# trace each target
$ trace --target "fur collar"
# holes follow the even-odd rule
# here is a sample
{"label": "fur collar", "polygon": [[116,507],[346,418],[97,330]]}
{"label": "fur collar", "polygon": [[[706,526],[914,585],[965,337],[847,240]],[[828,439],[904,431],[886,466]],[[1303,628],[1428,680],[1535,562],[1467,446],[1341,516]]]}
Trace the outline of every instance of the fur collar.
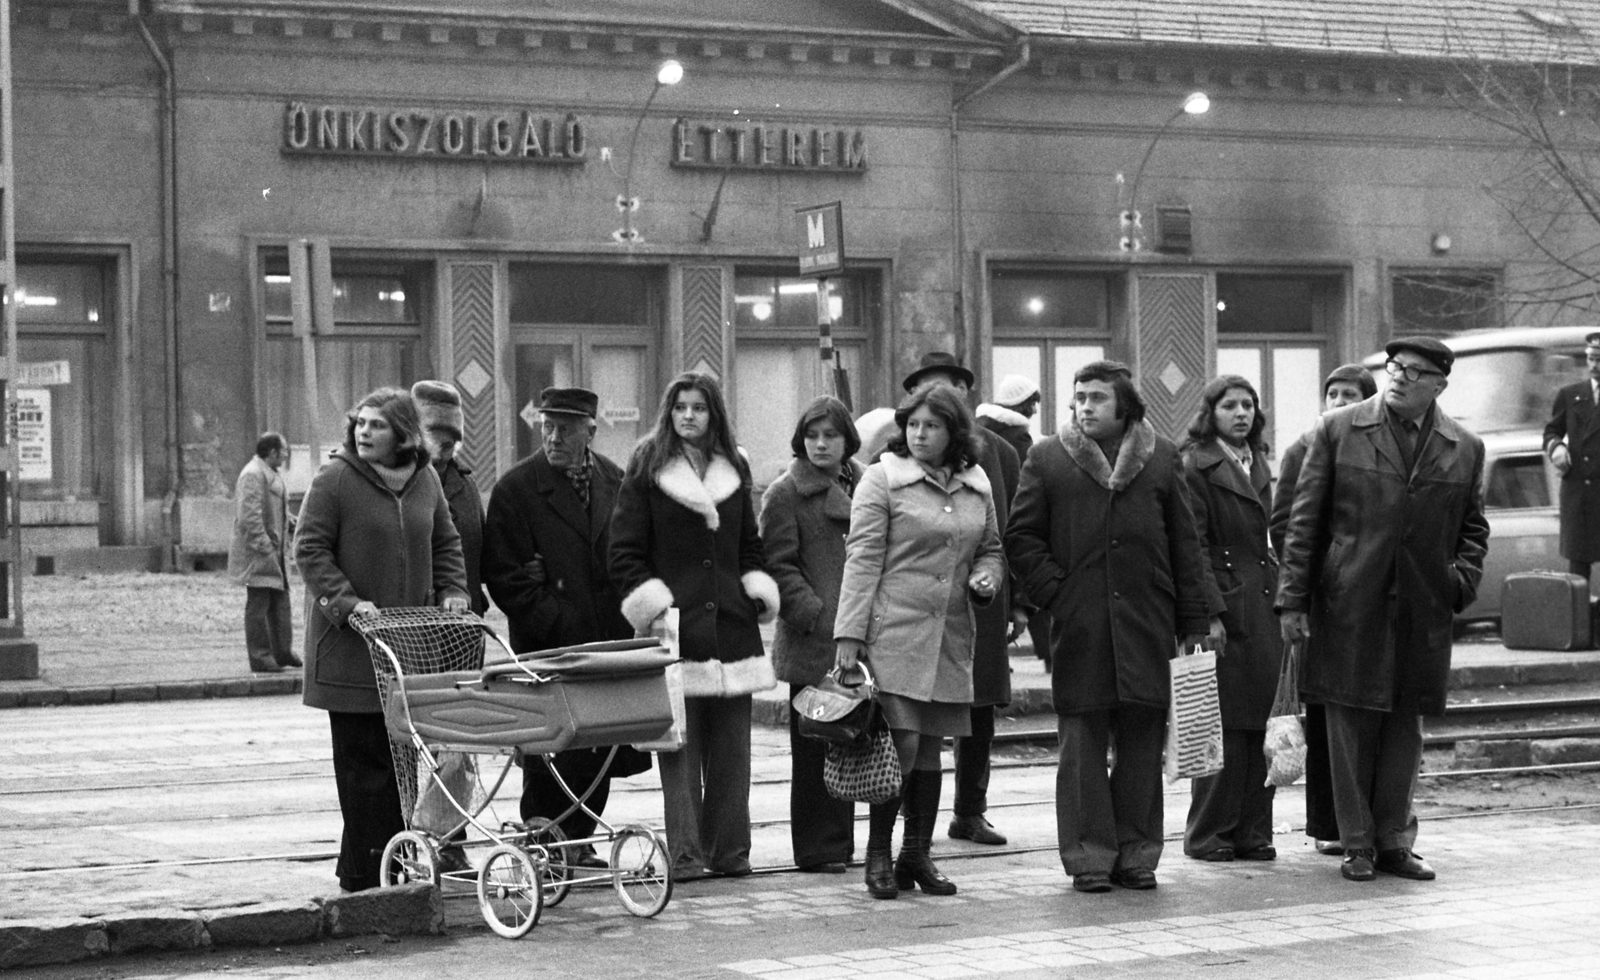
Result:
{"label": "fur collar", "polygon": [[[828,476],[805,460],[792,459],[787,471],[797,493],[802,496],[813,496],[838,486],[838,481]],[[852,474],[852,482],[858,484],[864,471],[863,466],[853,458],[845,460],[843,465]]]}
{"label": "fur collar", "polygon": [[1097,443],[1086,436],[1071,422],[1062,425],[1057,436],[1074,462],[1102,487],[1115,491],[1123,490],[1134,480],[1152,456],[1155,445],[1155,433],[1148,421],[1142,420],[1125,431],[1114,470]]}
{"label": "fur collar", "polygon": [[975,413],[979,418],[988,418],[1004,425],[1020,427],[1026,430],[1030,425],[1030,419],[1020,413],[1002,406],[989,403],[983,403],[978,406]]}
{"label": "fur collar", "polygon": [[711,457],[704,480],[699,478],[692,467],[682,455],[674,455],[661,470],[656,479],[658,487],[669,497],[683,506],[703,516],[710,530],[717,531],[720,524],[717,505],[742,489],[742,482],[738,471],[730,461],[720,454]]}
{"label": "fur collar", "polygon": [[[902,488],[927,479],[927,474],[915,459],[886,452],[877,463],[883,468],[890,490]],[[953,474],[953,480],[981,493],[991,494],[991,484],[983,469],[977,465],[973,465]]]}

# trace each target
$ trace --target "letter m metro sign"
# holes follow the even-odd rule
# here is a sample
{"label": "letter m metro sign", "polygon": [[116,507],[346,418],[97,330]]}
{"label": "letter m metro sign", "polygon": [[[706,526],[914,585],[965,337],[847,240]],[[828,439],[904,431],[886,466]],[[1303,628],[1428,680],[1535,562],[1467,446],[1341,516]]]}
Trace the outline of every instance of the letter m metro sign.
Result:
{"label": "letter m metro sign", "polygon": [[844,270],[844,248],[842,222],[842,206],[840,201],[796,210],[802,246],[799,256],[799,271],[801,276],[824,277],[841,274]]}

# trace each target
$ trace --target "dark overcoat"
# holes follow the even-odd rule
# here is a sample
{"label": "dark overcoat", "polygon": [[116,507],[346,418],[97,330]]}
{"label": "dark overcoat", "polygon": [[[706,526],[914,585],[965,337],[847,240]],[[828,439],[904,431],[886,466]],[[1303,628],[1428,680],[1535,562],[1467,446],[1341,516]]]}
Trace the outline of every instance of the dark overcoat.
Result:
{"label": "dark overcoat", "polygon": [[373,468],[343,447],[315,475],[301,507],[294,554],[306,588],[306,635],[303,702],[310,706],[338,712],[375,713],[381,711],[373,669],[365,640],[346,624],[350,611],[364,599],[382,608],[432,606],[451,596],[467,597],[465,569],[458,536],[437,473],[431,466],[420,466],[399,493],[392,492]]}
{"label": "dark overcoat", "polygon": [[1263,452],[1254,452],[1248,475],[1214,439],[1188,449],[1183,456],[1188,499],[1201,543],[1207,557],[1206,580],[1208,613],[1220,616],[1228,636],[1225,651],[1216,663],[1222,719],[1225,729],[1264,730],[1274,700],[1284,647],[1274,607],[1278,564],[1267,535],[1272,476]]}
{"label": "dark overcoat", "polygon": [[481,567],[484,539],[484,509],[482,497],[471,475],[472,470],[453,458],[445,464],[440,473],[441,482],[452,519],[461,538],[461,545],[466,571],[471,612],[481,616],[488,611],[489,601],[484,591],[481,573]]}
{"label": "dark overcoat", "polygon": [[1057,713],[1076,713],[1110,709],[1128,703],[1166,709],[1170,691],[1169,659],[1175,655],[1178,637],[1207,632],[1205,587],[1200,543],[1182,485],[1181,463],[1175,446],[1142,421],[1128,428],[1113,469],[1098,446],[1068,422],[1055,436],[1034,446],[1026,460],[1006,536],[1006,553],[1021,588],[1052,614],[1052,695]]}
{"label": "dark overcoat", "polygon": [[1270,537],[1274,553],[1281,560],[1288,523],[1300,472],[1314,432],[1308,430],[1280,454],[1277,482],[1274,489],[1270,525]]}
{"label": "dark overcoat", "polygon": [[[975,707],[1007,705],[1011,699],[1010,668],[1008,635],[1011,628],[1011,608],[1020,600],[1007,576],[1001,576],[1003,583],[993,600],[975,607],[975,635],[973,669],[973,703]],[[981,449],[978,461],[989,481],[998,527],[1005,528],[1019,482],[1021,465],[1020,457],[1004,438],[982,426],[975,426],[974,433],[980,439]]]}
{"label": "dark overcoat", "polygon": [[776,683],[758,626],[779,614],[779,589],[766,571],[749,487],[734,464],[720,455],[711,458],[703,479],[681,455],[672,457],[654,478],[640,466],[637,452],[621,483],[612,520],[609,568],[614,583],[623,596],[622,613],[636,630],[645,631],[662,612],[675,605],[680,611],[680,642],[686,696],[735,696],[769,689]]}
{"label": "dark overcoat", "polygon": [[[621,598],[608,573],[610,523],[623,473],[612,460],[591,451],[590,504],[586,508],[566,474],[552,468],[542,448],[510,469],[495,485],[489,502],[483,563],[485,581],[494,602],[507,614],[512,648],[518,652],[634,636],[634,631],[621,612]],[[543,557],[545,581],[537,584],[523,569],[536,556]]]}
{"label": "dark overcoat", "polygon": [[1277,601],[1278,609],[1309,612],[1311,634],[1301,666],[1300,689],[1306,699],[1382,711],[1428,714],[1443,712],[1452,647],[1453,615],[1474,601],[1490,534],[1482,509],[1483,442],[1434,405],[1432,429],[1408,475],[1380,394],[1324,415],[1316,426],[1298,481],[1287,530]]}
{"label": "dark overcoat", "polygon": [[[834,625],[846,557],[845,541],[850,527],[851,500],[841,483],[803,459],[794,459],[785,473],[767,487],[758,523],[767,566],[781,593],[781,609],[770,654],[776,680],[795,685],[815,684],[835,663]],[[852,473],[852,484],[859,483],[864,468],[853,459],[844,461]]]}
{"label": "dark overcoat", "polygon": [[975,414],[978,424],[1004,438],[1017,454],[1019,462],[1026,457],[1033,444],[1029,417],[1013,410],[989,403],[980,404]]}
{"label": "dark overcoat", "polygon": [[1547,454],[1555,443],[1566,440],[1572,466],[1561,478],[1559,495],[1560,511],[1560,554],[1570,561],[1591,562],[1600,561],[1600,410],[1594,405],[1591,383],[1586,380],[1561,388],[1555,399],[1550,419],[1544,429],[1544,444]]}

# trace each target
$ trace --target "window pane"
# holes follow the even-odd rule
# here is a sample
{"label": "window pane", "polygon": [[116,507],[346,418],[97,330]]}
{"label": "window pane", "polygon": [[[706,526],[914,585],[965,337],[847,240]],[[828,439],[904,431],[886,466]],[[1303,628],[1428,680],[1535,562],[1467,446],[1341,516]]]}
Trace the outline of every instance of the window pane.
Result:
{"label": "window pane", "polygon": [[[537,412],[540,393],[547,387],[576,387],[572,348],[570,344],[518,344],[515,348],[515,402],[520,421],[516,428],[515,453],[519,460],[531,455],[540,445],[540,418]],[[620,465],[626,466],[625,458],[612,458]],[[601,407],[607,407],[603,399]]]}
{"label": "window pane", "polygon": [[102,265],[95,263],[45,263],[21,262],[16,268],[17,282],[14,292],[19,304],[17,314],[18,324],[86,324],[97,325],[110,321],[109,312],[106,308],[105,271]]}
{"label": "window pane", "polygon": [[110,391],[105,340],[86,338],[35,338],[24,335],[19,338],[19,359],[24,365],[44,362],[65,361],[70,382],[34,388],[18,387],[19,412],[35,409],[32,424],[39,427],[31,433],[26,425],[19,432],[23,499],[101,498],[111,476],[100,468],[111,463],[108,398]]}
{"label": "window pane", "polygon": [[990,278],[990,299],[993,322],[996,329],[1054,329],[1096,332],[1109,330],[1109,284],[1105,277],[997,269],[992,270]]}
{"label": "window pane", "polygon": [[1217,290],[1217,329],[1219,334],[1250,333],[1310,333],[1318,331],[1320,294],[1334,283],[1325,277],[1283,276],[1243,274],[1218,274],[1216,278]]}
{"label": "window pane", "polygon": [[1052,431],[1070,420],[1073,401],[1074,375],[1082,366],[1105,358],[1104,347],[1099,345],[1067,346],[1055,347],[1054,355],[1055,379],[1055,417],[1052,421]]}
{"label": "window pane", "polygon": [[[736,402],[733,408],[736,437],[749,455],[754,482],[762,488],[784,472],[793,456],[789,442],[802,409],[818,396],[825,393],[823,363],[814,345],[747,342],[739,346],[736,361],[737,379]],[[837,345],[838,362],[848,371],[851,398],[849,402],[860,415],[860,345]]]}
{"label": "window pane", "polygon": [[[816,300],[816,280],[789,275],[779,270],[738,268],[734,278],[736,326],[751,328],[785,327],[815,329],[818,322]],[[878,275],[872,271],[856,271],[827,279],[834,329],[872,328],[878,321]]]}
{"label": "window pane", "polygon": [[634,447],[653,422],[653,406],[645,402],[645,349],[637,346],[596,347],[590,349],[589,372],[593,389],[600,397],[600,417],[593,445],[595,449],[624,467]]}
{"label": "window pane", "polygon": [[624,266],[572,264],[519,264],[510,267],[510,318],[513,323],[639,325],[652,325],[655,293],[662,273],[656,268]]}
{"label": "window pane", "polygon": [[[352,260],[342,261],[335,257],[333,275],[333,312],[335,323],[370,325],[420,325],[421,281],[425,271],[422,267],[401,267],[377,268],[368,263]],[[288,322],[293,317],[291,279],[286,255],[266,254],[263,260],[262,303],[265,319]]]}
{"label": "window pane", "polygon": [[1526,509],[1552,506],[1545,471],[1545,460],[1541,454],[1528,454],[1498,459],[1492,466],[1485,486],[1485,507],[1490,508],[1515,508]]}
{"label": "window pane", "polygon": [[1497,294],[1497,277],[1492,272],[1439,274],[1418,272],[1395,275],[1392,285],[1392,303],[1395,335],[1420,334],[1445,334],[1468,329],[1496,328],[1503,325]]}
{"label": "window pane", "polygon": [[1219,347],[1217,351],[1217,372],[1218,376],[1231,374],[1245,377],[1259,392],[1263,391],[1261,361],[1261,348],[1256,347],[1236,348]]}
{"label": "window pane", "polygon": [[[995,391],[1004,377],[1014,374],[1026,377],[1042,390],[1041,349],[1038,345],[1008,346],[997,344],[992,349],[991,372],[987,380],[988,400],[993,401]],[[1036,441],[1042,436],[1041,420],[1045,407],[1041,404],[1030,421],[1030,431]]]}
{"label": "window pane", "polygon": [[1272,448],[1274,461],[1280,458],[1283,450],[1314,425],[1321,412],[1321,385],[1323,378],[1320,348],[1289,348],[1285,347],[1272,350],[1272,385],[1270,394],[1263,392],[1263,398],[1272,400],[1267,406],[1268,418],[1273,428],[1267,435]]}

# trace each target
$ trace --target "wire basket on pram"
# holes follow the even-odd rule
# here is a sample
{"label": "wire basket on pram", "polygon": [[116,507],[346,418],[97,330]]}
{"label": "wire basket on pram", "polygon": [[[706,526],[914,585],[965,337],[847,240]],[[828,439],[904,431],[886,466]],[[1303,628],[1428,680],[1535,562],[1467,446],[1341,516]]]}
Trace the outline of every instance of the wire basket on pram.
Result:
{"label": "wire basket on pram", "polygon": [[[514,939],[532,928],[544,906],[558,904],[575,884],[609,882],[630,913],[650,917],[663,909],[671,895],[670,862],[662,835],[638,824],[614,828],[585,806],[591,787],[579,796],[556,773],[556,781],[574,804],[596,819],[601,835],[571,841],[551,821],[499,822],[483,818],[513,765],[526,755],[657,740],[674,724],[665,669],[677,659],[654,639],[603,642],[513,655],[497,634],[474,615],[418,608],[386,610],[350,621],[369,643],[408,828],[391,839],[380,866],[380,881],[476,881],[480,907],[493,930]],[[582,875],[573,856],[595,844],[609,845],[610,859],[603,871]],[[469,846],[492,845],[476,873],[464,858],[454,867],[441,867],[441,846],[459,856]],[[478,755],[500,756],[504,765],[487,791],[473,760]],[[498,652],[497,662],[484,666],[486,649]],[[437,822],[422,826],[424,813]]]}

